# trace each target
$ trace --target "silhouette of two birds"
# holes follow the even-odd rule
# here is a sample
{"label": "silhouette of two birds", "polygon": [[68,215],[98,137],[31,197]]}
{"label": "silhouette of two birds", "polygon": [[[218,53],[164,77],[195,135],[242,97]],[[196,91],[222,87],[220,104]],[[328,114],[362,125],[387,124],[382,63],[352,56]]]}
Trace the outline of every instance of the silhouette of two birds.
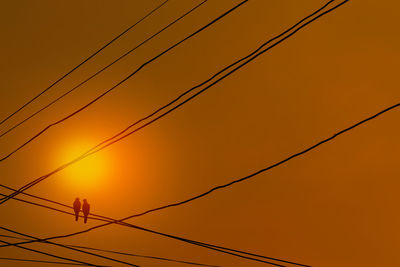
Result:
{"label": "silhouette of two birds", "polygon": [[88,216],[90,212],[90,205],[85,198],[84,200],[83,198],[83,206],[81,203],[79,199],[80,198],[76,198],[73,204],[73,208],[76,216],[75,219],[77,221],[78,221],[80,210],[81,212],[81,206],[82,206],[82,213],[83,211],[84,217],[84,223],[88,222],[87,221]]}

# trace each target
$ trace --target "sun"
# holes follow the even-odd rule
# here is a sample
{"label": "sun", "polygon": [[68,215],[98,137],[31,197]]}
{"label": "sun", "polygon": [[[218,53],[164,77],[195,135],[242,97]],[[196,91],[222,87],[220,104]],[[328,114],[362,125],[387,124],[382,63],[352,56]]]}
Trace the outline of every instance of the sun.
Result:
{"label": "sun", "polygon": [[[99,187],[103,184],[108,172],[109,162],[104,154],[100,152],[91,155],[71,165],[62,171],[65,182],[68,186],[76,187],[80,190],[95,189]],[[74,141],[69,143],[61,150],[61,159],[64,164],[80,156],[93,146],[94,142],[82,141]]]}

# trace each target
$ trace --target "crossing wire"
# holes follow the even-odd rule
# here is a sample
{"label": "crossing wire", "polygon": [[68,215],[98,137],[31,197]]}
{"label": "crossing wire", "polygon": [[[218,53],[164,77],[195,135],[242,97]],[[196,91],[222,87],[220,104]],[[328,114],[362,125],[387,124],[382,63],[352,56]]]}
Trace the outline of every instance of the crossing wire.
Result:
{"label": "crossing wire", "polygon": [[[253,174],[253,175],[239,179],[226,185],[218,187],[216,187],[209,191],[193,199],[193,198],[187,201],[183,202],[182,203],[182,204],[195,199],[203,196],[217,189],[225,187],[233,184],[234,183],[244,180],[245,178],[247,179],[257,174]],[[368,118],[370,119],[367,119],[362,122],[358,123],[358,125],[355,125],[340,132],[334,135],[331,139],[335,138],[338,135],[353,128],[366,121],[371,119],[373,118]],[[307,150],[300,153],[294,155],[294,156],[303,154],[310,150],[314,148],[316,146],[313,146]],[[349,1],[347,0],[348,1],[344,1],[340,4],[333,8],[329,10],[329,12],[343,4]],[[229,73],[231,73],[239,68],[245,64],[243,64]],[[326,142],[330,140],[328,140],[318,143],[321,144]],[[395,107],[392,107],[392,108],[388,108],[385,112],[393,108]],[[44,240],[43,239],[39,241],[47,241],[46,239]],[[312,20],[311,21],[305,24],[305,25],[309,24]],[[374,117],[378,116],[378,114],[376,114]],[[322,14],[326,14],[328,12],[326,12]],[[290,159],[291,158],[287,159],[284,162]],[[267,169],[269,169],[270,168],[266,168],[264,171]],[[283,162],[279,164],[277,165],[279,165],[283,163]],[[295,33],[292,33],[290,36]],[[317,17],[317,18],[321,16],[321,15]],[[303,24],[303,26],[301,28],[305,26]],[[220,80],[224,78],[224,77],[220,79]],[[398,106],[399,104],[395,105]],[[284,37],[283,41],[285,39]],[[282,41],[281,39],[280,43]],[[297,31],[300,29],[296,30]],[[58,238],[60,237],[55,237]]]}
{"label": "crossing wire", "polygon": [[[256,254],[243,251],[215,245],[210,244],[176,236],[169,234],[162,233],[158,231],[153,230],[125,222],[118,222],[117,220],[107,217],[91,213],[88,218],[92,220],[96,220],[108,222],[112,222],[120,225],[125,226],[144,231],[170,238],[188,243],[210,249],[218,251],[223,253],[232,255],[251,260],[274,265],[277,266],[281,266],[281,265],[258,259],[254,258],[255,257],[267,259],[281,262],[305,267],[309,267],[309,265],[302,264],[294,262],[266,256]],[[15,200],[38,206],[59,212],[70,215],[75,216],[73,213],[51,207],[48,206],[17,198],[12,198]],[[29,194],[32,197],[37,198],[63,206],[65,206],[72,209],[72,207],[64,204],[49,200]],[[17,245],[33,243],[48,239],[37,239],[34,240],[17,243]],[[2,227],[0,229],[8,231],[12,231],[12,230]],[[0,248],[3,247],[10,246],[8,245],[2,245]],[[247,255],[247,256],[240,255],[236,253]]]}
{"label": "crossing wire", "polygon": [[181,16],[170,23],[157,32],[146,39],[139,44],[122,55],[89,77],[68,91],[57,98],[26,118],[7,130],[0,134],[0,138],[4,136],[23,124],[54,104],[74,91],[82,86],[113,65],[133,52],[152,39],[157,36],[170,27],[194,11],[209,0],[205,0],[200,3]]}
{"label": "crossing wire", "polygon": [[0,162],[2,162],[33,141],[44,133],[51,128],[67,120],[72,117],[81,112],[93,104],[124,83],[141,70],[146,66],[159,58],[181,44],[187,40],[193,37],[229,14],[250,0],[244,0],[232,8],[227,11],[191,34],[171,46],[154,57],[144,63],[138,68],[126,77],[116,84],[77,110],[73,112],[65,117],[55,122],[48,125],[42,130],[29,139],[24,143],[5,156],[0,158]]}
{"label": "crossing wire", "polygon": [[[158,210],[164,209],[169,207],[181,205],[199,198],[209,194],[214,191],[220,189],[230,186],[236,183],[241,182],[259,174],[281,165],[285,163],[294,158],[298,157],[315,149],[323,144],[328,142],[345,133],[382,115],[387,112],[399,107],[400,103],[397,103],[382,110],[377,113],[346,128],[336,133],[330,137],[323,140],[311,146],[300,152],[293,154],[287,158],[267,167],[249,175],[220,186],[215,187],[204,193],[191,198],[187,200],[165,206],[147,211],[146,212],[127,217],[123,219],[117,221],[104,224],[93,227],[83,231],[61,236],[51,237],[47,239],[54,239],[68,237],[88,232],[95,229],[118,222],[121,222],[128,219],[139,216]],[[308,24],[317,18],[332,11],[342,5],[350,1],[346,0],[325,12],[320,15],[307,23]]]}
{"label": "crossing wire", "polygon": [[[120,255],[136,257],[166,261],[180,263],[192,265],[202,266],[215,267],[220,267],[216,265],[210,265],[204,264],[185,261],[180,260],[176,260],[162,257],[151,256],[147,255],[143,255],[130,253],[117,251],[102,249],[95,248],[91,247],[74,245],[64,244],[64,245],[72,247],[80,248],[85,249],[98,251],[108,253],[116,254]],[[31,240],[31,239],[12,236],[8,235],[0,234],[1,237],[5,237],[14,239],[23,240]]]}
{"label": "crossing wire", "polygon": [[45,252],[38,250],[25,247],[22,246],[17,244],[13,244],[3,240],[0,240],[1,243],[3,243],[20,248],[26,250],[40,254],[49,256],[55,258],[73,262],[76,263],[82,264],[88,266],[100,266],[98,265],[97,265],[73,259],[55,255],[55,254]]}
{"label": "crossing wire", "polygon": [[[293,158],[301,155],[309,151],[322,144],[331,140],[339,135],[356,127],[384,113],[400,105],[399,103],[380,112],[350,127],[345,129],[331,137],[322,141],[315,145],[301,152],[295,154],[286,159],[268,167],[257,172],[242,178],[233,181],[227,184],[215,187],[204,193],[191,198],[187,200],[165,206],[147,211],[143,213],[131,216],[117,221],[111,222],[90,228],[84,231],[79,232],[67,235],[53,237],[41,240],[47,240],[67,237],[87,232],[94,229],[108,225],[113,223],[120,222],[127,219],[143,215],[154,211],[163,209],[184,204],[209,194],[214,191],[234,184],[243,181],[263,172],[270,169],[280,165]],[[240,68],[257,57],[271,48],[275,46],[284,40],[288,38],[305,26],[322,16],[334,10],[349,1],[347,0],[340,3],[334,7],[326,11],[304,24],[293,32],[270,47],[263,50],[255,56],[243,63],[227,74],[222,77],[212,84],[195,95],[197,95]]]}
{"label": "crossing wire", "polygon": [[[80,160],[109,146],[123,139],[154,122],[163,117],[193,99],[233,73],[247,64],[256,58],[282,42],[292,36],[300,30],[319,18],[331,12],[349,1],[350,0],[346,0],[323,12],[300,26],[292,32],[270,46],[262,50],[241,64],[198,92],[174,107],[138,128],[119,138],[88,154],[85,154],[70,162],[60,167],[54,171],[39,178],[29,183],[22,187],[16,192],[11,194],[0,201],[0,204],[4,203],[14,196],[18,195],[21,192],[26,190],[47,178],[57,172]],[[291,158],[272,166],[250,175],[246,177],[235,180],[227,184],[215,187],[206,192],[183,201],[167,205],[144,212],[148,213],[172,207],[182,205],[207,195],[217,190],[230,186],[234,184],[248,179],[254,176],[284,163],[294,157],[289,157]],[[123,219],[124,220],[137,216],[136,214]],[[108,225],[106,224],[102,226]]]}
{"label": "crossing wire", "polygon": [[[76,251],[84,254],[89,255],[119,263],[126,265],[138,267],[140,266],[131,263],[116,259],[102,255],[96,253],[90,252],[76,248],[72,247],[66,246],[65,245],[50,241],[41,239],[27,234],[25,234],[0,226],[0,229],[17,234],[33,239],[38,242],[42,242],[46,243],[60,247],[70,250]],[[7,242],[7,246],[20,246],[20,244],[12,244]]]}
{"label": "crossing wire", "polygon": [[0,257],[0,260],[15,261],[29,262],[36,263],[56,264],[71,265],[75,265],[86,266],[86,265],[75,263],[60,262],[50,261],[38,260],[28,259],[16,258],[12,258]]}
{"label": "crossing wire", "polygon": [[83,61],[69,71],[54,82],[48,87],[42,91],[37,95],[24,104],[19,108],[1,121],[0,120],[0,125],[1,125],[12,117],[31,103],[42,95],[61,81],[68,76],[77,69],[84,64],[94,57],[103,50],[110,45],[115,41],[121,37],[138,24],[144,20],[168,2],[170,0],[166,0],[154,9],[148,13],[138,21],[119,34],[106,44],[98,50],[92,54]]}
{"label": "crossing wire", "polygon": [[[283,33],[273,38],[262,45],[252,53],[236,62],[240,62],[244,59],[247,59],[246,61],[208,86],[202,90],[166,112],[140,127],[121,137],[101,147],[94,151],[92,150],[111,139],[117,137],[134,125],[150,116],[162,110],[165,106],[146,117],[131,125],[127,128],[113,137],[104,141],[73,160],[61,166],[53,171],[34,180],[20,188],[18,191],[0,200],[0,204],[5,202],[12,197],[26,190],[31,187],[56,173],[81,160],[92,154],[97,152],[121,140],[151,124],[161,118],[165,116],[171,112],[194,98],[236,71],[253,60],[257,57],[280,43],[291,36],[304,27],[315,20],[328,13],[347,2],[346,0],[338,5],[331,9],[322,13],[313,19],[302,25],[294,31],[279,41],[263,50],[259,51],[261,49],[266,45],[283,34]],[[323,9],[332,2],[332,0],[327,2],[324,6],[302,20],[302,21]],[[291,29],[298,25],[299,23],[295,24],[297,25],[291,27]],[[251,55],[253,55],[248,59],[247,58]],[[284,33],[289,31],[287,29]],[[216,73],[213,77],[218,75]],[[254,52],[258,52],[255,54],[254,56]],[[178,99],[181,97],[179,95]],[[168,106],[169,104],[165,105]]]}

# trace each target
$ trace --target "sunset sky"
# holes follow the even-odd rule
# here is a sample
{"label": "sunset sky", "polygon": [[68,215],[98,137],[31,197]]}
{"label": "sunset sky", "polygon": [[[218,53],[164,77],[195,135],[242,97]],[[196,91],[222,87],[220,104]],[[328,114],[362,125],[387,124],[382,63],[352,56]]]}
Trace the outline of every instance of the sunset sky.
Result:
{"label": "sunset sky", "polygon": [[[26,191],[45,198],[71,205],[76,197],[88,199],[92,212],[117,219],[183,200],[262,169],[306,148],[363,119],[400,101],[398,78],[400,55],[399,1],[353,0],[316,21],[172,113],[136,133],[61,171]],[[400,160],[400,110],[393,110],[304,155],[276,168],[192,202],[128,220],[132,224],[199,241],[314,266],[399,266],[400,232]],[[154,61],[109,94],[75,116],[52,128],[0,164],[1,185],[18,188],[68,162],[222,69],[324,5],[328,0],[251,0],[210,27]],[[0,121],[6,117],[101,47],[164,1],[160,0],[89,0],[83,1],[21,0],[3,1],[0,11],[1,35],[1,51]],[[236,5],[240,0],[209,0],[186,17],[63,99],[0,139],[0,159],[50,124],[70,114],[113,86],[150,59]],[[118,225],[111,225],[87,233],[53,241],[65,244],[71,244],[222,266],[261,266],[265,265]],[[158,10],[16,115],[0,126],[0,134],[73,87],[198,4],[202,0],[171,0]],[[73,233],[102,223],[91,220],[86,224],[67,215],[12,200],[0,205],[1,226],[41,238]],[[33,243],[26,247],[107,266],[123,266],[112,262],[45,244]],[[0,248],[0,257],[61,261],[13,247]],[[177,263],[103,253],[108,256],[143,266],[186,266]],[[0,260],[0,266],[54,266],[49,264]],[[48,204],[19,194],[21,199]],[[0,240],[13,243],[17,240],[0,236]],[[0,193],[8,195],[12,192],[0,187]],[[0,235],[11,234],[0,230]]]}

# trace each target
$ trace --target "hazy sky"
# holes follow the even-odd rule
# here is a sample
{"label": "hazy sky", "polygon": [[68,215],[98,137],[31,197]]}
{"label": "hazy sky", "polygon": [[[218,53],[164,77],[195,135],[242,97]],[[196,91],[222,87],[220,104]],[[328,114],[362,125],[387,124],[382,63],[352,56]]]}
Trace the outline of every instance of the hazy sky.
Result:
{"label": "hazy sky", "polygon": [[[353,0],[257,59],[191,102],[150,126],[78,164],[51,177],[26,192],[72,205],[74,197],[87,198],[93,212],[119,219],[142,211],[185,199],[263,168],[299,151],[380,110],[399,101],[398,78],[400,41],[398,15],[399,1]],[[196,240],[317,266],[399,266],[400,233],[399,188],[400,111],[393,111],[303,156],[245,182],[238,184],[182,206],[154,213],[128,221],[142,226]],[[19,187],[52,170],[135,121],[254,49],[327,2],[316,0],[252,0],[219,22],[151,64],[114,91],[78,115],[53,128],[0,165],[1,184]],[[0,11],[1,37],[1,54],[0,119],[5,117],[163,1],[64,1],[3,1]],[[115,84],[149,59],[240,2],[236,0],[209,0],[206,4],[87,84],[27,123],[0,139],[0,154],[5,155],[49,124],[74,111]],[[261,266],[263,265],[121,226],[113,225],[58,242],[227,266]],[[171,0],[167,4],[23,111],[0,127],[2,132],[66,91],[200,2],[196,0]],[[94,221],[76,223],[73,217],[11,200],[0,206],[2,226],[39,237],[47,237],[79,231],[98,224]],[[29,247],[95,263],[117,266],[113,263],[43,244],[33,244]],[[0,249],[0,257],[18,257],[48,260],[52,259],[12,247]],[[142,266],[175,266],[179,264],[130,257],[114,256]],[[0,266],[45,266],[36,264],[0,261]],[[1,188],[0,193],[11,193]]]}

